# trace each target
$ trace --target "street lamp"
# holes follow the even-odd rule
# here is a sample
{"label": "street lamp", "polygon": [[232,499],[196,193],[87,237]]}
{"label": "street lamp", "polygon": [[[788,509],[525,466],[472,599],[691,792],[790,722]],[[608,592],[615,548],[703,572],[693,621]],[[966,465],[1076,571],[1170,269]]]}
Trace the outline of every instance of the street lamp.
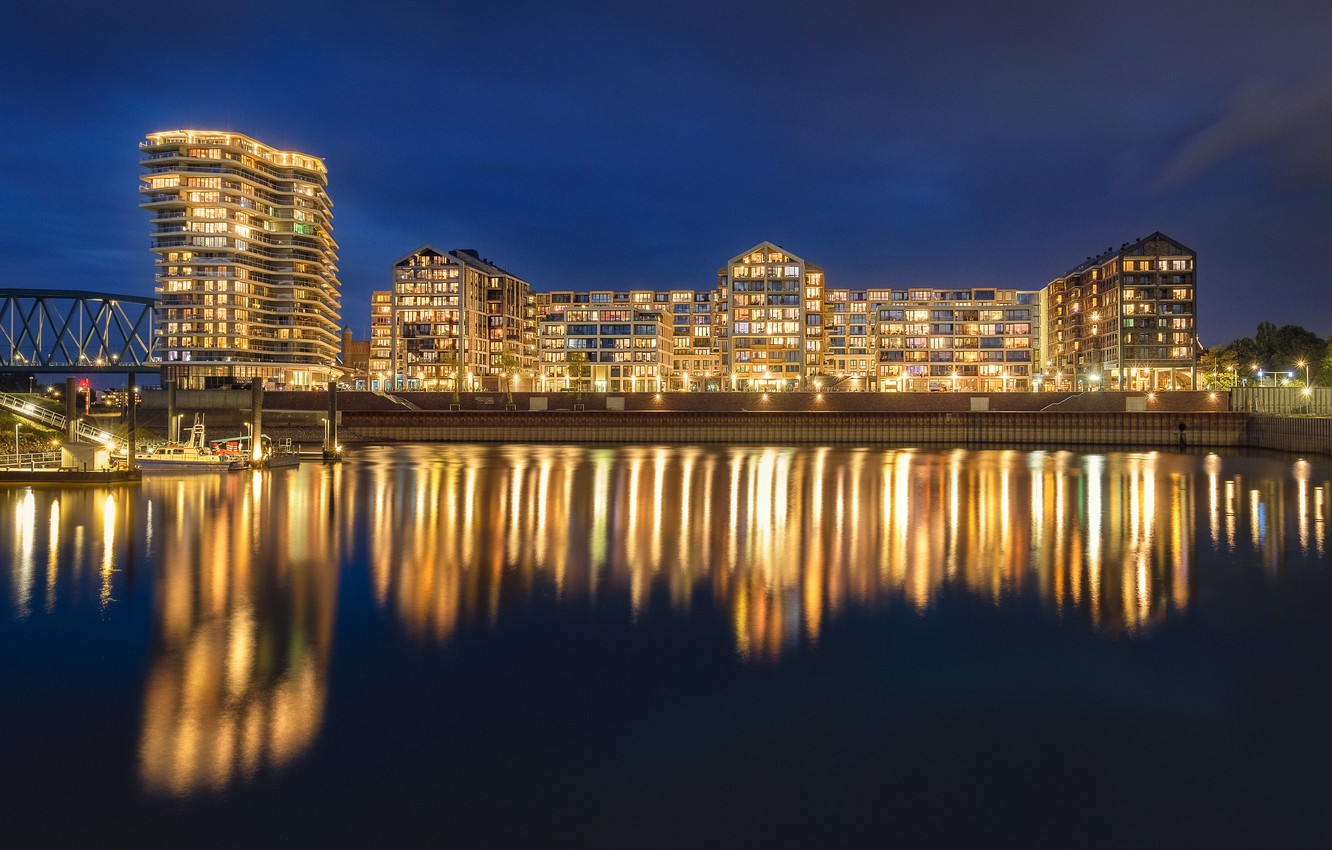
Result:
{"label": "street lamp", "polygon": [[1309,362],[1305,360],[1301,360],[1297,362],[1297,366],[1305,369],[1306,373],[1306,377],[1305,388],[1311,388],[1310,367]]}

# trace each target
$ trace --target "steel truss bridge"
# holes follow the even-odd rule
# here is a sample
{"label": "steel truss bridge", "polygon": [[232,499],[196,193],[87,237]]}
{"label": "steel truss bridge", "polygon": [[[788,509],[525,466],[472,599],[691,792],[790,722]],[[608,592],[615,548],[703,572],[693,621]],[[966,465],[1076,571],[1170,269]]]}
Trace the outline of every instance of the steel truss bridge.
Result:
{"label": "steel truss bridge", "polygon": [[158,370],[159,365],[154,350],[154,310],[156,303],[154,298],[76,290],[0,289],[0,373],[132,373]]}

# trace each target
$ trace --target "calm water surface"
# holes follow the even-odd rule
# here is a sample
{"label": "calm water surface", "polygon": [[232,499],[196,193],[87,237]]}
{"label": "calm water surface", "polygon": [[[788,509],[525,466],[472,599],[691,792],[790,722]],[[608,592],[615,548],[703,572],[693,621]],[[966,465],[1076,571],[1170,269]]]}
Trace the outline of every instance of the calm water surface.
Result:
{"label": "calm water surface", "polygon": [[1323,846],[1332,796],[1332,602],[1327,533],[1332,467],[1291,458],[1164,454],[736,448],[402,446],[358,451],[342,466],[216,476],[149,477],[136,489],[1,487],[0,751],[8,780],[0,808],[8,846],[673,845],[887,843],[994,846]]}

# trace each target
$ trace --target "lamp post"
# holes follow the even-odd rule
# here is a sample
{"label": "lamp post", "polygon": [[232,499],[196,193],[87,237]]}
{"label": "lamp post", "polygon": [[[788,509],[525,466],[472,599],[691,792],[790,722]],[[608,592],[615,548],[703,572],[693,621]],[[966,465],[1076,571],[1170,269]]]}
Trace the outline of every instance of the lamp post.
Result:
{"label": "lamp post", "polygon": [[1297,362],[1297,366],[1305,369],[1306,373],[1306,377],[1305,388],[1311,388],[1310,367],[1309,361],[1301,360]]}

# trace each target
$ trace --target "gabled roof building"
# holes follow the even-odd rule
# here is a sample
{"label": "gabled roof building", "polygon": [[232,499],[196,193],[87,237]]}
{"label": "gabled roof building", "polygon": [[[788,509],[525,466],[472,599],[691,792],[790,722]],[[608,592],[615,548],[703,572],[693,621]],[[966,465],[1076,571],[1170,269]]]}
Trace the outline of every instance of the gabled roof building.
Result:
{"label": "gabled roof building", "polygon": [[1098,388],[1124,390],[1195,389],[1197,337],[1195,279],[1196,252],[1158,231],[1147,237],[1089,258],[1050,282],[1041,293],[1046,332],[1043,339],[1044,375],[1048,389],[1083,390]]}

